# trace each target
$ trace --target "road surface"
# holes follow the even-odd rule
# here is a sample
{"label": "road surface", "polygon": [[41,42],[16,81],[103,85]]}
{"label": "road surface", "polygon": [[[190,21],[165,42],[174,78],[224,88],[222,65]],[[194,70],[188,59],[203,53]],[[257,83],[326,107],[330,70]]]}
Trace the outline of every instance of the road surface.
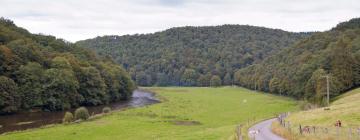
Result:
{"label": "road surface", "polygon": [[248,134],[251,140],[285,140],[285,139],[275,134],[271,131],[271,126],[272,122],[276,121],[276,118],[274,118],[272,119],[266,120],[256,124],[249,129],[249,133]]}

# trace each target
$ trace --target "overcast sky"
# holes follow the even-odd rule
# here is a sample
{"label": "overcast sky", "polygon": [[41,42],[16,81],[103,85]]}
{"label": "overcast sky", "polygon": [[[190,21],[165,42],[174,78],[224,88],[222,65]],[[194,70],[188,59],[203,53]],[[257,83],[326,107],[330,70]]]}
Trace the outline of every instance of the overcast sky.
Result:
{"label": "overcast sky", "polygon": [[25,28],[34,33],[40,33],[53,35],[67,40],[72,42],[104,35],[120,35],[140,33],[150,33],[167,29],[172,27],[187,26],[219,25],[226,24],[244,24],[274,28],[297,32],[304,31],[322,31],[330,29],[340,22],[348,20],[355,17],[360,17],[360,0],[0,0],[0,16],[13,20],[17,25]]}

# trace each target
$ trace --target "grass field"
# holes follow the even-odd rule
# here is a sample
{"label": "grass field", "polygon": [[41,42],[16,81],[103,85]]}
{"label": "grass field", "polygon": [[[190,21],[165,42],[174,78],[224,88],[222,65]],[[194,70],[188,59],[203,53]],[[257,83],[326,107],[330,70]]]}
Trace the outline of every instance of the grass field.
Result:
{"label": "grass field", "polygon": [[[330,106],[330,110],[325,110],[324,108],[320,108],[306,111],[301,111],[290,115],[286,120],[289,121],[296,127],[300,124],[303,126],[317,126],[329,129],[329,134],[323,134],[319,133],[317,136],[313,135],[299,136],[291,136],[297,139],[349,139],[349,128],[353,128],[353,137],[358,137],[360,140],[360,133],[356,133],[356,128],[360,128],[360,88],[358,88],[341,95],[341,96],[334,98]],[[342,129],[339,129],[339,132],[335,132],[337,131],[334,125],[337,120],[341,120],[342,124]],[[274,124],[278,132],[279,133],[290,136],[287,131],[281,130],[279,129],[280,125]],[[293,128],[297,130],[298,128]]]}
{"label": "grass field", "polygon": [[331,103],[330,110],[324,110],[324,108],[320,108],[312,110],[304,111],[296,113],[291,116],[287,119],[295,123],[300,123],[306,125],[330,126],[334,126],[333,125],[337,120],[341,120],[342,121],[342,125],[346,127],[347,126],[360,125],[360,88],[353,90],[346,93],[336,98],[338,100],[335,100]]}
{"label": "grass field", "polygon": [[25,139],[38,140],[42,140],[46,139],[51,140],[113,140],[117,139],[122,140],[163,139],[161,140],[192,139],[201,139],[213,140],[223,139],[225,140],[233,138],[236,125],[246,122],[249,118],[253,119],[256,115],[256,120],[273,117],[275,113],[297,110],[297,102],[291,99],[256,92],[242,88],[231,87],[211,88],[179,87],[157,88],[146,88],[157,93],[157,96],[162,99],[162,103],[157,104],[146,107],[133,109],[129,109],[125,111],[119,111],[95,120],[84,122],[77,124],[63,125],[61,124],[50,127],[30,130],[5,134],[0,136],[0,140],[21,140]]}

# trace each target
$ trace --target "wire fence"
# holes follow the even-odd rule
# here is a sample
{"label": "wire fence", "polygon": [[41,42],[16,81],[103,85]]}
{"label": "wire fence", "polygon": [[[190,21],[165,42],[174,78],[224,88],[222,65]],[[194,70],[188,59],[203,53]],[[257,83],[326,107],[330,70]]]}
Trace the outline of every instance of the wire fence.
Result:
{"label": "wire fence", "polygon": [[243,123],[236,126],[235,133],[235,140],[247,140],[249,139],[248,134],[248,132],[247,132],[249,128],[257,122],[258,122],[256,117],[252,117],[247,119]]}
{"label": "wire fence", "polygon": [[314,137],[324,139],[348,140],[360,140],[360,126],[350,126],[342,127],[341,125],[331,126],[326,127],[326,126],[305,125],[299,124],[295,124],[289,121],[286,121],[285,118],[286,118],[288,114],[284,113],[285,114],[281,114],[278,116],[278,120],[281,126],[285,128],[292,135],[297,135]]}

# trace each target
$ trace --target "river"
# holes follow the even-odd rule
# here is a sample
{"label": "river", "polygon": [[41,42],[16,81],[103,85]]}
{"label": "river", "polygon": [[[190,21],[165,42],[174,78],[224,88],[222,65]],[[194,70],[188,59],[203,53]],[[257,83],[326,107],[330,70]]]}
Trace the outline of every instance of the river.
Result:
{"label": "river", "polygon": [[[25,112],[17,113],[12,115],[8,115],[0,116],[0,133],[10,132],[12,131],[23,130],[33,128],[37,128],[46,125],[60,123],[62,122],[62,119],[66,111],[57,111],[55,112]],[[121,101],[113,103],[107,105],[86,107],[88,108],[90,114],[97,114],[102,113],[102,109],[106,106],[110,107],[113,110],[119,110],[129,108],[140,107],[160,102],[153,95],[155,94],[139,90],[135,90],[133,93],[132,98],[126,101]],[[74,109],[72,109],[71,112],[74,112]]]}

